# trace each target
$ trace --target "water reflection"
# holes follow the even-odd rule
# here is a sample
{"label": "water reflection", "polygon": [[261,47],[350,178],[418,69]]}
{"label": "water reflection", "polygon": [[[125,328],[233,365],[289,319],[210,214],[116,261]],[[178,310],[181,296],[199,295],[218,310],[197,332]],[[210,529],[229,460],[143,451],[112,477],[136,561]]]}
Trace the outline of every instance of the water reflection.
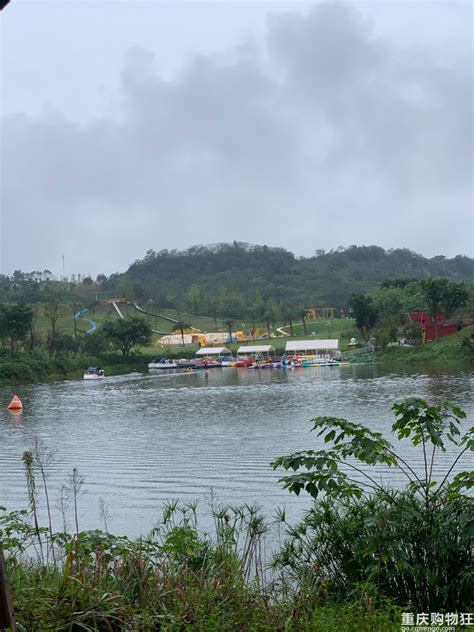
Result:
{"label": "water reflection", "polygon": [[[295,514],[308,504],[308,499],[292,497],[276,484],[281,473],[272,471],[269,464],[275,456],[319,445],[317,437],[310,433],[311,419],[318,415],[334,415],[369,424],[374,430],[388,433],[392,420],[390,404],[409,396],[420,396],[436,403],[448,399],[464,408],[473,418],[472,373],[450,374],[384,372],[378,366],[318,367],[292,371],[268,370],[261,371],[222,369],[181,373],[156,372],[152,374],[111,377],[99,382],[69,381],[22,387],[18,393],[24,403],[24,410],[18,418],[1,407],[0,414],[0,503],[12,508],[26,506],[27,501],[21,459],[23,451],[31,448],[37,436],[45,446],[56,452],[56,463],[50,479],[51,489],[56,492],[76,465],[85,479],[87,492],[81,500],[83,528],[99,527],[98,498],[103,498],[110,507],[110,528],[134,535],[153,526],[162,501],[172,498],[186,500],[201,499],[206,507],[212,491],[220,501],[232,503],[258,502],[270,515],[277,504],[283,504]],[[0,402],[9,402],[12,390],[4,387],[0,392]],[[441,467],[450,461],[450,453],[441,455]],[[377,475],[382,476],[386,471],[379,467]],[[394,484],[401,483],[392,472]]]}

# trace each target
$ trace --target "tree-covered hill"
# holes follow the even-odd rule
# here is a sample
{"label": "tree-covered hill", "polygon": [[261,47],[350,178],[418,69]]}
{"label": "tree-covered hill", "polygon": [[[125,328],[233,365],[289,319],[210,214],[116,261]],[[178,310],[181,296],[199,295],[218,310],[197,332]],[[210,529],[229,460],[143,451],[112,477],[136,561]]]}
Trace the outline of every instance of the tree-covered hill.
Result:
{"label": "tree-covered hill", "polygon": [[235,317],[242,317],[249,314],[256,318],[262,318],[277,305],[281,309],[293,312],[312,306],[328,306],[346,309],[350,295],[370,291],[388,279],[419,279],[431,276],[448,278],[455,281],[472,280],[474,276],[474,259],[460,255],[450,259],[440,256],[428,259],[407,249],[385,250],[376,246],[352,246],[328,252],[317,251],[314,257],[299,258],[285,249],[235,242],[206,246],[195,246],[183,251],[148,251],[144,259],[134,262],[125,273],[112,275],[102,286],[108,294],[139,298],[140,302],[149,300],[162,307],[179,307],[192,309],[194,313]]}

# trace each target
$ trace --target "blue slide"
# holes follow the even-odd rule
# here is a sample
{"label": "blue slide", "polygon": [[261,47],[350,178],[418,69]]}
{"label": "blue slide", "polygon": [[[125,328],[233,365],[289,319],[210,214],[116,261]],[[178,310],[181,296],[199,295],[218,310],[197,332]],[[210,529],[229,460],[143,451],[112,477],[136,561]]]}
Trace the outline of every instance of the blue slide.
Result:
{"label": "blue slide", "polygon": [[82,318],[82,314],[88,311],[89,311],[90,308],[83,308],[74,315],[74,319],[81,319],[85,320],[91,324],[90,330],[89,328],[85,333],[89,334],[95,331],[97,327],[97,323],[93,320],[87,319]]}

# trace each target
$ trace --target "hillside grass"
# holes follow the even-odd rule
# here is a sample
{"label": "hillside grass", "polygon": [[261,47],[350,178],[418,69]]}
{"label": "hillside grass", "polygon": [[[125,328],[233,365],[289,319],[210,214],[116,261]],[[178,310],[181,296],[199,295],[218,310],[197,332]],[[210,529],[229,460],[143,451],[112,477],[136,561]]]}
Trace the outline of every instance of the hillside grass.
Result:
{"label": "hillside grass", "polygon": [[[98,327],[109,318],[116,318],[116,313],[111,304],[97,304],[92,306],[82,317],[77,319],[77,326],[78,332],[84,333],[91,327],[87,320],[96,320]],[[56,324],[56,329],[65,334],[74,335],[74,315],[76,311],[70,306],[62,306],[60,310],[60,315]],[[40,306],[40,310],[35,325],[35,330],[43,335],[47,335],[51,328],[51,324],[50,319],[44,314],[44,306]]]}
{"label": "hillside grass", "polygon": [[446,364],[470,364],[474,363],[474,354],[465,347],[463,347],[463,342],[469,340],[474,339],[474,326],[470,326],[454,334],[441,338],[438,342],[434,341],[426,344],[414,347],[398,347],[388,348],[381,353],[381,361],[385,364],[431,364],[441,365]]}
{"label": "hillside grass", "polygon": [[[293,331],[296,337],[311,338],[320,339],[337,338],[344,340],[350,341],[350,338],[355,337],[360,340],[361,336],[359,331],[355,328],[355,319],[342,319],[334,318],[332,319],[319,319],[311,321],[306,321],[306,325],[307,335],[304,334],[304,327],[302,322],[293,323]],[[289,334],[290,330],[289,325],[285,324],[279,327]]]}

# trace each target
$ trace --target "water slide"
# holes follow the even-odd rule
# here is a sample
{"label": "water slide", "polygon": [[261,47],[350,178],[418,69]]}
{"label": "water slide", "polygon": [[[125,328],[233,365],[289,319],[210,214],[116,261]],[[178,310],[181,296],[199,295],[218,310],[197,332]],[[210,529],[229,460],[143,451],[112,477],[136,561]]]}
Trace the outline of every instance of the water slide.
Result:
{"label": "water slide", "polygon": [[[139,311],[145,314],[155,317],[161,318],[171,322],[176,323],[175,324],[179,322],[178,320],[148,311],[140,307],[137,303],[133,303],[133,306]],[[201,331],[200,330],[196,328],[191,326],[191,329],[197,332]]]}
{"label": "water slide", "polygon": [[84,308],[80,310],[74,315],[74,319],[78,319],[85,320],[90,323],[91,327],[86,331],[86,334],[89,334],[93,332],[97,329],[97,325],[96,321],[82,317],[82,314],[89,311],[91,309],[89,308]]}
{"label": "water slide", "polygon": [[137,303],[133,303],[133,306],[139,311],[143,313],[154,317],[158,317],[171,322],[175,323],[175,324],[179,322],[178,320],[151,312],[144,309],[140,307]]}
{"label": "water slide", "polygon": [[[116,302],[112,302],[112,304],[120,319],[124,320],[124,317]],[[156,334],[161,335],[167,335],[170,333],[168,332],[164,332],[153,329],[151,331]],[[133,304],[138,310],[146,314],[150,315],[155,316],[155,314],[152,314],[140,308],[135,304]],[[178,322],[168,318],[166,319],[174,322]],[[161,317],[164,318],[166,317]]]}
{"label": "water slide", "polygon": [[124,318],[124,317],[118,306],[116,302],[112,302],[112,304],[120,319],[123,320]]}

